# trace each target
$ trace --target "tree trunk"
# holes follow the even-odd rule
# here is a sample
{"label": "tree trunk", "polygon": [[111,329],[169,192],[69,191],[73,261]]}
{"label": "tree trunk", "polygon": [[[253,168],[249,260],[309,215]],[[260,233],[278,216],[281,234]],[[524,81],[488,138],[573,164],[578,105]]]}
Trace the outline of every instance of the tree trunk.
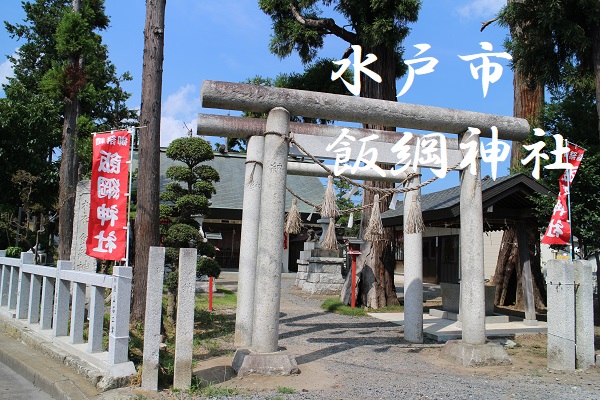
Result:
{"label": "tree trunk", "polygon": [[[496,287],[495,304],[499,306],[509,306],[514,304],[516,308],[523,309],[523,296],[521,282],[522,271],[519,257],[516,232],[514,228],[510,228],[504,232],[502,244],[500,250],[495,273],[492,280]],[[537,229],[533,228],[527,229],[530,264],[533,277],[533,290],[535,306],[537,309],[545,307],[546,297],[545,281],[541,271],[539,240]]]}
{"label": "tree trunk", "polygon": [[160,128],[164,39],[164,23],[166,0],[146,0],[146,18],[144,32],[144,45],[142,87],[142,100],[140,116],[139,154],[137,196],[137,208],[135,225],[136,235],[135,252],[136,256],[133,279],[133,295],[131,321],[143,321],[145,316],[145,304],[149,251],[149,247],[159,245],[159,198]]}
{"label": "tree trunk", "polygon": [[[72,243],[75,196],[78,177],[78,169],[79,159],[75,151],[75,141],[77,134],[77,120],[79,113],[78,88],[84,82],[82,61],[76,56],[71,56],[67,70],[68,78],[71,82],[75,82],[72,92],[67,95],[64,100],[64,117],[61,150],[61,159],[59,183],[59,235],[58,260],[70,260],[71,247]],[[81,0],[72,0],[72,12],[81,12]]]}
{"label": "tree trunk", "polygon": [[[514,227],[504,232],[499,255],[493,280],[497,287],[495,305],[507,305],[507,294],[510,301],[514,300],[518,308],[522,303],[521,278],[521,270],[518,257],[518,247]],[[514,70],[513,86],[514,90],[514,106],[513,113],[514,117],[524,118],[534,125],[537,120],[544,101],[544,88],[542,84],[532,82],[518,70]],[[516,173],[522,166],[520,161],[523,157],[521,142],[512,141],[510,168],[511,173]],[[532,272],[534,283],[539,281],[540,276],[543,280],[539,260],[539,253],[534,256],[530,250]],[[534,295],[536,307],[545,303],[545,296],[541,296],[539,289],[535,290],[538,285],[534,284]],[[517,31],[520,27],[511,27],[512,32]],[[539,242],[539,237],[531,239]],[[534,262],[534,257],[538,258],[538,262]],[[516,272],[516,278],[511,276]],[[507,0],[511,2],[516,0]]]}
{"label": "tree trunk", "polygon": [[[366,242],[362,249],[362,255],[358,257],[357,262],[361,267],[361,279],[357,296],[365,306],[375,309],[386,306],[399,304],[394,285],[394,272],[395,262],[392,248],[393,228],[384,228],[384,241],[374,242]],[[383,46],[379,46],[372,48],[363,48],[363,57],[370,53],[376,54],[378,60],[367,67],[380,75],[383,80],[381,84],[365,76],[362,77],[361,96],[392,101],[396,101],[395,71],[396,57],[394,49]],[[361,232],[364,232],[369,222],[371,214],[371,209],[367,209],[362,212],[361,225]],[[363,195],[363,204],[372,204],[374,199],[374,194],[366,190]],[[389,188],[395,185],[383,182],[366,182],[367,186]],[[380,212],[388,211],[390,198],[380,201]],[[395,127],[375,126],[364,126],[368,128],[395,131]],[[392,167],[381,165],[384,169]]]}
{"label": "tree trunk", "polygon": [[594,40],[592,41],[593,69],[594,67],[595,83],[596,103],[598,118],[598,133],[600,138],[600,25],[597,25],[595,31]]}
{"label": "tree trunk", "polygon": [[169,290],[167,292],[167,299],[166,316],[167,320],[170,324],[174,324],[175,322],[175,312],[176,298],[175,293]]}

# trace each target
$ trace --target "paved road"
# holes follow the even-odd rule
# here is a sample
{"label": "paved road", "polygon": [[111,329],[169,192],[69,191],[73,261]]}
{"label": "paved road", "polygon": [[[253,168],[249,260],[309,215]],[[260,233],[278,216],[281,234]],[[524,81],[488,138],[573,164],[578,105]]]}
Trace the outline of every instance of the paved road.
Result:
{"label": "paved road", "polygon": [[0,362],[0,400],[49,400],[53,398],[36,387],[29,381],[18,374],[4,364]]}

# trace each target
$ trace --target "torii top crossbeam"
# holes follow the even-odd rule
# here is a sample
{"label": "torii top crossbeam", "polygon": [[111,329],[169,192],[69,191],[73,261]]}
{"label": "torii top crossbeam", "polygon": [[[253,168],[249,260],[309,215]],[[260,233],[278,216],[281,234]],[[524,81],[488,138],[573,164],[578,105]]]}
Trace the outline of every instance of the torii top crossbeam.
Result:
{"label": "torii top crossbeam", "polygon": [[288,110],[291,115],[377,125],[391,126],[408,129],[416,129],[435,132],[458,134],[465,132],[469,127],[479,128],[483,137],[491,137],[491,126],[497,126],[500,139],[522,141],[527,137],[530,131],[529,123],[525,119],[460,110],[341,95],[270,87],[208,80],[203,82],[201,92],[201,101],[203,107],[266,113],[276,107],[282,107]]}

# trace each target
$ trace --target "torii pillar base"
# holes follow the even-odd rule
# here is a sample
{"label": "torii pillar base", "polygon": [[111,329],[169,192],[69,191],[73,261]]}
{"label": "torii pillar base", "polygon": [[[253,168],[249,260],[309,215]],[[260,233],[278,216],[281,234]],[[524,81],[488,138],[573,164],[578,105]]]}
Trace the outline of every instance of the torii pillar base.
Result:
{"label": "torii pillar base", "polygon": [[232,367],[239,377],[250,375],[273,376],[286,376],[298,374],[300,373],[296,360],[294,356],[284,351],[269,353],[259,353],[253,352],[247,349],[238,349],[235,354]]}
{"label": "torii pillar base", "polygon": [[508,365],[513,363],[503,347],[496,343],[474,344],[470,344],[460,340],[449,340],[442,349],[441,356],[445,359],[464,366],[473,367],[487,366]]}

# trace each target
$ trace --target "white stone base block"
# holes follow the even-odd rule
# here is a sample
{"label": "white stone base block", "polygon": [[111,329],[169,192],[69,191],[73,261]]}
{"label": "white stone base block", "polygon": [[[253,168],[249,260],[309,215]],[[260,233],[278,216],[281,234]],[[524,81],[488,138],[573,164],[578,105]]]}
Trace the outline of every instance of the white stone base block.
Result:
{"label": "white stone base block", "polygon": [[443,358],[465,366],[474,367],[500,365],[508,365],[512,363],[510,358],[503,347],[496,343],[488,343],[479,345],[475,345],[466,343],[461,340],[450,340],[443,346],[441,354]]}
{"label": "white stone base block", "polygon": [[298,374],[300,373],[295,357],[286,352],[264,353],[256,353],[246,349],[238,349],[235,354],[232,367],[239,377],[249,375],[276,376],[284,376]]}

